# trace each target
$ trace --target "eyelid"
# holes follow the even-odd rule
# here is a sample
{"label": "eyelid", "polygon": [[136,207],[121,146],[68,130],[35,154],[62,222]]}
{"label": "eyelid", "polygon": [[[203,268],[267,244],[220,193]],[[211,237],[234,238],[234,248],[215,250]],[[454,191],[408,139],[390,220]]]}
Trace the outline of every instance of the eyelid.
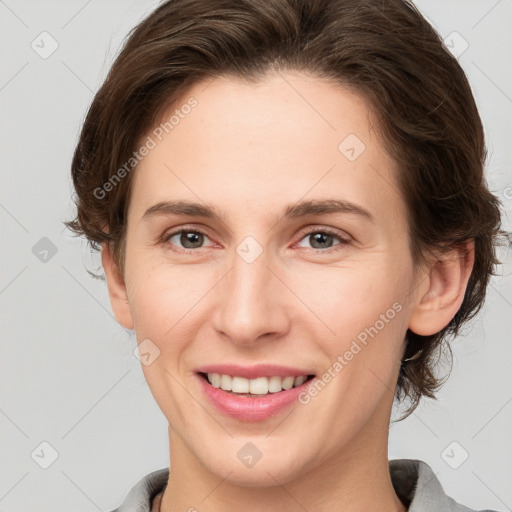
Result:
{"label": "eyelid", "polygon": [[344,231],[326,226],[318,225],[311,225],[301,230],[300,239],[301,240],[307,235],[319,232],[325,233],[339,238],[341,240],[348,242],[353,240],[349,234]]}

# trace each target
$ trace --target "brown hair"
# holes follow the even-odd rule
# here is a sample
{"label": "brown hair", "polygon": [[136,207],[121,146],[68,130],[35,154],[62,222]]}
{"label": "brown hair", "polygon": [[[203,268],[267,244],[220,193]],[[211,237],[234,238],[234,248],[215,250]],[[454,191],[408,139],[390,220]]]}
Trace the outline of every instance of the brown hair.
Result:
{"label": "brown hair", "polygon": [[488,190],[483,171],[487,156],[482,125],[469,83],[460,65],[444,46],[442,40],[411,2],[404,0],[220,0],[167,0],[131,31],[120,53],[89,108],[72,161],[72,176],[76,194],[77,217],[66,224],[76,235],[84,234],[96,251],[104,241],[111,244],[116,263],[124,275],[126,219],[132,176],[126,166],[142,137],[161,120],[163,114],[195,81],[225,75],[256,81],[271,69],[303,71],[351,89],[366,99],[376,116],[386,149],[398,164],[400,190],[408,208],[410,247],[415,263],[420,265],[432,250],[460,246],[468,239],[475,241],[475,262],[462,305],[450,323],[437,334],[423,337],[407,330],[407,343],[397,384],[396,397],[411,399],[410,415],[422,396],[433,397],[442,382],[434,371],[443,341],[451,334],[456,335],[463,324],[475,315],[483,304],[488,282],[498,263],[496,249],[500,236],[500,201]]}

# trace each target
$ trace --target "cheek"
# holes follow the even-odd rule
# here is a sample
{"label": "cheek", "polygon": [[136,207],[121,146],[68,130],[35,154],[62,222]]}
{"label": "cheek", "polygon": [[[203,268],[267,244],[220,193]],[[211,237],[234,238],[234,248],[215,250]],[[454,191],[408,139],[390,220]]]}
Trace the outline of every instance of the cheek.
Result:
{"label": "cheek", "polygon": [[187,340],[181,331],[186,323],[187,313],[193,312],[193,305],[199,298],[199,293],[191,281],[186,282],[178,280],[178,272],[172,272],[168,269],[165,273],[154,268],[149,271],[132,274],[132,278],[128,292],[136,334],[139,342],[149,339],[164,358],[159,358],[159,364],[165,358],[167,367],[169,360],[166,356],[172,355],[171,361],[184,348],[180,345]]}
{"label": "cheek", "polygon": [[172,411],[177,404],[169,401],[171,397],[180,396],[183,392],[179,383],[186,379],[189,371],[197,362],[196,346],[194,342],[199,336],[198,331],[204,327],[208,328],[207,319],[211,318],[212,298],[211,292],[215,290],[215,285],[220,282],[219,274],[215,269],[200,265],[178,266],[164,262],[154,263],[141,259],[133,268],[131,283],[129,294],[137,338],[139,343],[149,339],[148,345],[159,356],[149,365],[142,365],[143,372],[153,395],[164,411]]}
{"label": "cheek", "polygon": [[[187,419],[187,397],[183,389],[183,375],[180,369],[191,365],[185,363],[191,341],[194,337],[193,325],[197,325],[196,316],[198,303],[204,294],[204,289],[198,286],[194,273],[167,266],[154,268],[132,275],[130,301],[134,316],[135,327],[139,348],[142,369],[149,388],[157,404],[168,420],[170,424],[174,424],[177,418]],[[144,355],[149,352],[151,360],[148,365],[144,360]],[[136,268],[143,269],[142,264]]]}
{"label": "cheek", "polygon": [[[330,333],[330,337],[335,336],[334,345],[338,345],[340,340],[353,336],[374,324],[400,297],[401,293],[396,284],[397,280],[375,261],[372,265],[366,265],[362,268],[354,266],[343,268],[338,266],[329,268],[320,266],[307,272],[289,276],[293,288],[312,314],[306,317],[322,321]],[[394,311],[389,314],[393,315]]]}
{"label": "cheek", "polygon": [[317,346],[326,357],[326,370],[336,382],[333,388],[345,396],[376,399],[389,389],[393,389],[407,325],[407,293],[409,281],[412,277],[406,263],[399,265],[392,258],[377,260],[363,268],[354,266],[350,268],[319,268],[316,273],[310,273],[307,280],[301,279],[301,292],[305,302],[316,315],[307,316],[317,323],[319,318],[326,329],[322,329],[325,334],[316,338]]}

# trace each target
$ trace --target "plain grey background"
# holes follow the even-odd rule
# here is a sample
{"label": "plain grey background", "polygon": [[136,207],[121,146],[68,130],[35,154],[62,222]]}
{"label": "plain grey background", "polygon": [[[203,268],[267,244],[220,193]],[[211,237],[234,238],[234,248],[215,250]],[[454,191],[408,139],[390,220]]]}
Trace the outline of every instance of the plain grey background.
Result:
{"label": "plain grey background", "polygon": [[[168,465],[167,423],[146,385],[138,359],[133,354],[136,344],[134,334],[118,325],[112,316],[105,283],[91,278],[84,268],[99,269],[100,255],[90,253],[84,240],[72,238],[61,222],[72,218],[70,163],[81,122],[127,32],[159,3],[147,0],[0,1],[0,106],[1,173],[0,218],[2,233],[0,285],[1,340],[0,461],[0,511],[108,511],[118,506],[136,481],[149,472]],[[512,343],[512,256],[504,249],[500,254],[506,261],[491,282],[483,311],[454,343],[454,369],[437,402],[425,401],[409,419],[391,426],[389,458],[419,458],[430,464],[449,495],[471,507],[512,511]],[[511,230],[512,198],[512,77],[510,56],[512,52],[512,0],[425,0],[416,3],[458,57],[470,80],[484,122],[490,156],[487,171],[488,186],[503,202],[505,227]]]}

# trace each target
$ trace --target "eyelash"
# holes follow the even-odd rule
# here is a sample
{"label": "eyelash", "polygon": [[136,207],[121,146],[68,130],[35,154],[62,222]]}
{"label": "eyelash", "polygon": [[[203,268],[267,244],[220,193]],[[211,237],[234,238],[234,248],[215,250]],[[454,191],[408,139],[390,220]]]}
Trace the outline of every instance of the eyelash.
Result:
{"label": "eyelash", "polygon": [[[338,239],[340,243],[326,249],[306,248],[308,251],[312,251],[318,253],[330,253],[340,249],[340,246],[345,246],[350,244],[350,240],[342,237],[340,235],[337,231],[329,228],[315,228],[303,233],[299,241],[299,242],[308,236],[315,234],[322,234],[332,236]],[[169,239],[178,234],[185,233],[190,233],[201,234],[206,237],[208,237],[207,233],[206,233],[200,229],[194,228],[181,228],[181,229],[167,233],[163,237],[161,241],[163,245],[171,246]],[[193,249],[177,249],[173,247],[171,250],[184,254],[200,250],[203,248]]]}

